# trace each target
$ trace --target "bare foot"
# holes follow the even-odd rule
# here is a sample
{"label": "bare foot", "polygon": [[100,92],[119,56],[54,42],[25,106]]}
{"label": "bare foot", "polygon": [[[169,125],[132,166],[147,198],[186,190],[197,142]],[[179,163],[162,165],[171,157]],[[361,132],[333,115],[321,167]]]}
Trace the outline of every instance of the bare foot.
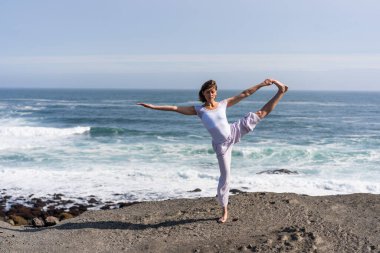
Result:
{"label": "bare foot", "polygon": [[281,93],[286,93],[288,90],[288,86],[287,86],[284,84],[276,80],[272,80],[273,84],[275,84],[278,88]]}
{"label": "bare foot", "polygon": [[223,216],[219,218],[218,223],[225,223],[227,221],[228,217],[228,215],[227,208],[223,208]]}

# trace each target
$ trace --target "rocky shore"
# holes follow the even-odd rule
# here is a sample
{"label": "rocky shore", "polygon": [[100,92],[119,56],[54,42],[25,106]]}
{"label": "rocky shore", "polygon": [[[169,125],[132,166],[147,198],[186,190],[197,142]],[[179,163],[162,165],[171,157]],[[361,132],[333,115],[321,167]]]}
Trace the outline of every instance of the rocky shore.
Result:
{"label": "rocky shore", "polygon": [[[62,220],[73,218],[88,210],[95,209],[106,210],[110,209],[121,208],[132,204],[134,203],[120,202],[116,203],[111,201],[103,202],[93,195],[83,198],[84,197],[76,198],[81,201],[78,203],[71,199],[66,199],[63,194],[54,194],[41,198],[34,197],[34,195],[13,197],[6,194],[6,189],[2,189],[0,192],[0,221],[4,221],[10,223],[11,225],[18,226],[27,225],[37,227],[49,226],[58,224]],[[56,222],[51,222],[53,220]]]}
{"label": "rocky shore", "polygon": [[[88,210],[104,210],[122,208],[133,204],[137,202],[123,202],[103,201],[96,196],[92,195],[85,197],[79,197],[69,198],[60,193],[49,194],[43,197],[36,197],[32,194],[28,196],[11,196],[7,194],[7,189],[0,189],[0,221],[5,221],[15,226],[30,225],[28,226],[40,227],[56,225],[63,220],[75,217]],[[260,172],[256,174],[298,174],[298,172],[284,169],[279,169],[277,170],[269,170]],[[237,194],[245,192],[238,189],[230,189],[231,194]],[[188,192],[201,192],[202,190],[198,188]],[[123,194],[114,193],[115,196],[122,196]]]}
{"label": "rocky shore", "polygon": [[380,252],[380,195],[360,194],[325,196],[309,196],[286,193],[240,193],[231,197],[229,221],[225,224],[216,223],[220,210],[214,198],[182,199],[129,204],[121,208],[104,210],[73,213],[74,218],[62,220],[58,225],[40,228],[34,228],[28,225],[15,226],[0,220],[0,252],[198,252]]}

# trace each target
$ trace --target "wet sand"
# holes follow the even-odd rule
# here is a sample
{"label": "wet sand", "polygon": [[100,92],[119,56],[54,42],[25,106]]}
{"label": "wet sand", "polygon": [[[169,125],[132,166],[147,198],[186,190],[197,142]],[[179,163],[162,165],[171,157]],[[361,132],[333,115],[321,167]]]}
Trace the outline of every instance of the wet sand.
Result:
{"label": "wet sand", "polygon": [[34,228],[27,226],[13,226],[5,222],[0,222],[0,252],[197,252],[380,252],[380,195],[360,194],[325,196],[309,196],[286,193],[241,193],[230,197],[230,216],[228,222],[224,224],[217,223],[217,219],[220,214],[220,209],[214,198],[184,199],[138,203],[118,209],[94,211],[87,211],[74,218],[65,220],[52,227]]}

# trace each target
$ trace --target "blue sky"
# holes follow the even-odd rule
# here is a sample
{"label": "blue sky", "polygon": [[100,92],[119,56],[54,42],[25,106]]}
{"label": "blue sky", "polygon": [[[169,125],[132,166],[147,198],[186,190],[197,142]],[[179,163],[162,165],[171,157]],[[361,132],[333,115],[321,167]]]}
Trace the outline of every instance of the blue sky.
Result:
{"label": "blue sky", "polygon": [[196,0],[134,0],[109,0],[105,1],[87,0],[76,0],[54,1],[46,0],[22,1],[0,0],[0,87],[99,88],[176,88],[197,89],[205,80],[215,79],[221,88],[230,89],[244,88],[270,77],[281,80],[294,89],[307,90],[380,90],[379,76],[380,72],[380,1],[332,0],[307,1],[303,0],[270,0],[264,1],[248,0],[220,1]]}

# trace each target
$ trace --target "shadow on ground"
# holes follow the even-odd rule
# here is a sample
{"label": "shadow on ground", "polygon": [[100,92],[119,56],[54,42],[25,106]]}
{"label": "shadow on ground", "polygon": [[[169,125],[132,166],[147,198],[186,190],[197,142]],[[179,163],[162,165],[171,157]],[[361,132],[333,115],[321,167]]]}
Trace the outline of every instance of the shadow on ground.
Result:
{"label": "shadow on ground", "polygon": [[114,221],[100,221],[96,222],[74,223],[68,223],[51,227],[41,228],[30,228],[26,230],[20,230],[1,227],[0,228],[6,230],[17,232],[37,232],[42,231],[47,229],[68,230],[73,230],[90,228],[97,229],[114,229],[137,230],[143,230],[152,228],[156,229],[164,227],[169,227],[194,223],[209,221],[217,221],[217,218],[208,218],[204,219],[191,219],[171,221],[165,221],[160,223],[152,224],[144,224],[124,222]]}

